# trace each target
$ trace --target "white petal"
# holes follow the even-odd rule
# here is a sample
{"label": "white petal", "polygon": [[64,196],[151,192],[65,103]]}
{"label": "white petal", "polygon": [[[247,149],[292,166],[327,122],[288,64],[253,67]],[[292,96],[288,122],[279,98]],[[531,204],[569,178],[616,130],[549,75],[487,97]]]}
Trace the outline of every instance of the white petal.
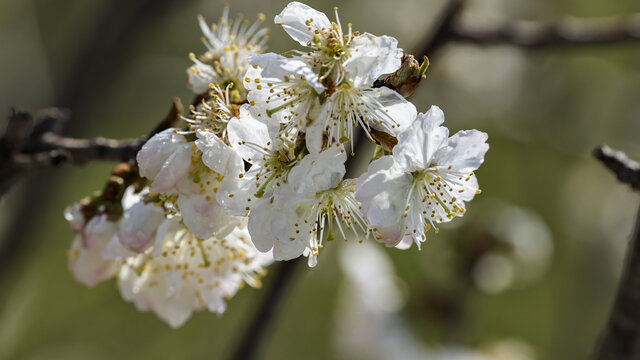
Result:
{"label": "white petal", "polygon": [[220,77],[217,74],[212,66],[203,63],[197,60],[194,60],[195,64],[187,69],[187,85],[193,92],[197,94],[201,94],[209,91],[209,87],[211,83],[217,83],[220,81]]}
{"label": "white petal", "polygon": [[146,187],[139,191],[133,186],[130,186],[125,189],[122,200],[122,205],[124,210],[126,211],[134,205],[141,201],[142,201],[143,196],[149,193],[149,189],[150,188]]}
{"label": "white petal", "polygon": [[81,236],[77,236],[75,239],[69,252],[68,263],[69,270],[77,281],[82,283],[88,287],[92,287],[114,275],[116,270],[115,261],[102,258],[100,255],[102,247],[91,249],[83,248]]}
{"label": "white petal", "polygon": [[[396,245],[395,244],[395,248],[402,250],[405,250],[410,248],[414,241],[412,237],[408,235],[405,235],[400,242]],[[419,247],[419,243],[417,243],[418,245]]]}
{"label": "white petal", "polygon": [[376,79],[382,75],[392,73],[400,68],[402,56],[402,50],[397,48],[397,39],[387,36],[375,36],[366,32],[364,34],[354,37],[349,44],[349,50],[350,56],[344,63],[344,68],[347,73],[347,77],[355,87],[370,87]]}
{"label": "white petal", "polygon": [[[227,131],[229,142],[234,149],[241,155],[243,159],[251,163],[261,161],[263,157],[264,151],[272,146],[271,140],[266,122],[258,120],[251,116],[246,108],[242,107],[239,118],[232,118],[227,125]],[[256,147],[263,149],[263,151],[256,149]]]}
{"label": "white petal", "polygon": [[282,12],[274,18],[274,22],[282,26],[287,33],[295,40],[304,46],[311,46],[316,32],[322,33],[331,27],[331,23],[324,13],[318,11],[304,4],[295,1],[288,4]]}
{"label": "white petal", "polygon": [[196,140],[196,146],[203,152],[202,159],[203,163],[209,168],[222,175],[235,177],[244,170],[244,164],[239,154],[233,149],[224,143],[218,136],[213,133],[198,130],[197,132],[198,140]]}
{"label": "white petal", "polygon": [[[257,190],[256,185],[256,177],[261,169],[259,165],[253,165],[250,170],[244,173],[242,178],[234,177],[225,177],[221,183],[215,197],[228,214],[236,216],[245,216],[249,210],[258,205],[266,199],[269,199],[272,194],[266,191],[261,199],[255,196]],[[265,188],[271,189],[269,186]]]}
{"label": "white petal", "polygon": [[180,187],[182,182],[189,181],[188,174],[191,162],[191,145],[187,144],[181,144],[167,159],[160,170],[155,177],[150,187],[150,191],[163,193],[172,191]]}
{"label": "white petal", "polygon": [[[378,121],[374,122],[372,127],[382,131],[386,131],[390,129],[390,134],[397,137],[400,133],[409,128],[416,118],[417,111],[414,105],[396,92],[386,87],[382,87],[371,93],[382,107],[375,110],[374,114]],[[379,121],[385,122],[384,126],[379,125]]]}
{"label": "white petal", "polygon": [[108,220],[107,216],[103,214],[92,218],[85,226],[82,233],[83,237],[82,245],[86,250],[101,249],[108,243],[118,230],[118,223]]}
{"label": "white petal", "polygon": [[305,144],[310,154],[318,154],[322,150],[324,129],[323,125],[323,121],[319,121],[321,120],[317,118],[312,122],[306,128]]}
{"label": "white petal", "polygon": [[136,253],[124,247],[117,236],[114,236],[109,242],[102,250],[99,255],[104,259],[111,260],[119,260],[131,256],[137,255]]}
{"label": "white petal", "polygon": [[215,234],[217,237],[222,238],[228,234],[237,226],[238,222],[237,218],[227,215],[223,210],[219,203],[214,199],[208,200],[205,195],[193,195],[189,196],[181,195],[178,199],[178,205],[180,209],[184,223],[193,234],[202,239],[207,239]]}
{"label": "white petal", "polygon": [[451,165],[453,171],[468,173],[475,170],[483,163],[485,154],[488,150],[489,146],[486,142],[488,138],[486,133],[476,130],[463,130],[453,135],[448,141],[447,146],[439,151],[436,155],[436,161],[439,165],[446,166]]}
{"label": "white petal", "polygon": [[344,164],[346,160],[346,153],[342,145],[333,146],[317,154],[310,154],[304,157],[289,173],[288,182],[296,193],[301,194],[315,193],[319,191],[327,190],[336,187],[342,179],[346,171]]}
{"label": "white petal", "polygon": [[447,144],[449,132],[447,128],[441,125],[444,121],[444,113],[436,106],[432,106],[430,110],[425,114],[420,113],[410,127],[398,135],[398,143],[393,149],[393,156],[395,161],[404,172],[412,172],[418,169],[423,169],[427,168],[432,164],[434,153]]}
{"label": "white petal", "polygon": [[249,216],[248,226],[248,230],[251,236],[251,240],[255,247],[261,252],[266,252],[270,251],[278,240],[272,232],[271,229],[271,224],[278,212],[274,210],[273,206],[267,202],[266,202],[259,206],[253,208]]}
{"label": "white petal", "polygon": [[355,198],[362,204],[362,213],[376,233],[379,241],[394,247],[401,239],[405,231],[403,216],[405,210],[406,202],[412,179],[410,175],[406,174],[397,167],[391,156],[384,156],[370,163],[368,170],[357,180]]}
{"label": "white petal", "polygon": [[275,241],[273,249],[273,255],[275,260],[291,260],[297,258],[302,255],[306,247],[305,243],[298,241],[291,241],[287,243],[280,241]]}
{"label": "white petal", "polygon": [[76,203],[65,208],[64,213],[64,217],[70,224],[72,231],[76,233],[80,233],[85,225],[85,220],[81,210],[82,210],[82,206],[80,204]]}
{"label": "white petal", "polygon": [[271,223],[271,231],[280,242],[287,244],[294,242],[298,242],[306,246],[315,236],[312,232],[316,219],[312,214],[312,208],[317,202],[315,198],[315,193],[310,196],[303,196],[290,192],[291,188],[288,187],[283,190],[287,195],[279,199],[280,206],[278,210],[278,214]]}
{"label": "white petal", "polygon": [[173,154],[180,146],[186,142],[185,137],[176,133],[176,129],[167,129],[155,135],[145,143],[136,156],[140,171],[140,175],[149,179],[154,179],[165,163],[171,154]]}
{"label": "white petal", "polygon": [[164,210],[160,207],[153,204],[147,204],[139,202],[125,212],[120,222],[120,227],[116,236],[124,247],[134,252],[141,253],[151,246],[155,238],[157,229],[164,220],[165,216]]}
{"label": "white petal", "polygon": [[261,83],[271,80],[282,80],[286,76],[297,75],[303,77],[310,86],[318,93],[322,93],[325,89],[310,65],[300,59],[285,57],[281,55],[273,53],[268,53],[264,54],[254,54],[249,57],[249,64],[260,67],[257,69],[249,69],[246,76],[251,80],[245,82],[245,88],[252,90],[257,90],[260,83],[256,83],[254,79],[260,79]]}
{"label": "white petal", "polygon": [[151,256],[156,257],[160,256],[162,252],[164,244],[175,239],[175,235],[179,230],[184,230],[185,226],[181,222],[181,216],[175,216],[170,218],[165,219],[160,225],[157,230],[156,235],[151,253]]}

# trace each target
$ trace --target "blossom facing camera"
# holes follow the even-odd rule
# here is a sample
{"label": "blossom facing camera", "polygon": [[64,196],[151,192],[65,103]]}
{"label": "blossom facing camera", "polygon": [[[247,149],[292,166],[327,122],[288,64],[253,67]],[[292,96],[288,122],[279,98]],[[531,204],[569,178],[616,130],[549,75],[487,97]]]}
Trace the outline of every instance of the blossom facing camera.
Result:
{"label": "blossom facing camera", "polygon": [[418,247],[426,239],[425,234],[432,228],[438,233],[437,224],[451,221],[455,217],[463,216],[466,210],[465,202],[471,201],[480,191],[474,172],[482,163],[489,146],[486,142],[488,134],[475,130],[461,131],[450,137],[448,129],[442,125],[444,121],[444,114],[440,108],[434,106],[425,114],[419,114],[409,128],[398,135],[398,143],[393,149],[392,155],[383,156],[370,164],[367,172],[358,179],[355,196],[362,203],[363,213],[373,229],[377,240],[389,246],[409,247],[413,241]]}
{"label": "blossom facing camera", "polygon": [[187,85],[197,94],[202,94],[208,92],[211,84],[218,84],[222,89],[232,84],[235,98],[239,99],[246,96],[246,91],[242,86],[241,80],[248,67],[247,59],[250,55],[263,52],[266,48],[266,43],[268,39],[268,29],[260,27],[266,18],[263,14],[258,14],[256,22],[251,23],[239,15],[234,19],[229,19],[229,7],[225,6],[221,17],[218,22],[209,26],[201,15],[197,17],[203,36],[202,41],[208,51],[198,57],[192,52],[189,56],[194,64],[187,71]]}

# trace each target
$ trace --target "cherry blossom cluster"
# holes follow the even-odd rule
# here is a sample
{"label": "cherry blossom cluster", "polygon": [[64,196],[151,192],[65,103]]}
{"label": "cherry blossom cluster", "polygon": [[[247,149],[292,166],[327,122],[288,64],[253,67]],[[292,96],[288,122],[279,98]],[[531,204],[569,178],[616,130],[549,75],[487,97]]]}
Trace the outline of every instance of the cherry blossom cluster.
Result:
{"label": "cherry blossom cluster", "polygon": [[[350,23],[345,31],[335,10],[335,21],[302,3],[292,2],[274,19],[303,49],[280,54],[264,53],[268,33],[261,25],[263,14],[253,23],[240,17],[230,21],[227,8],[219,22],[210,27],[200,18],[206,52],[198,56],[190,54],[193,65],[187,70],[188,84],[198,98],[181,128],[171,128],[154,135],[137,154],[137,169],[144,188],[131,185],[120,199],[122,214],[114,216],[107,207],[86,217],[80,204],[70,207],[67,216],[78,236],[69,255],[72,270],[78,279],[90,286],[117,273],[121,294],[141,310],[152,310],[175,327],[183,323],[193,310],[205,308],[218,313],[224,311],[224,299],[232,296],[243,282],[256,287],[264,267],[272,261],[307,256],[309,266],[316,266],[318,254],[328,240],[353,238],[360,243],[371,237],[390,247],[408,248],[414,241],[419,248],[429,230],[464,214],[467,202],[480,192],[474,172],[481,164],[488,149],[486,134],[475,130],[461,131],[450,137],[442,111],[436,106],[421,114],[401,90],[415,86],[426,69],[397,47],[397,39],[353,31]],[[354,139],[362,135],[379,144],[367,171],[358,178],[345,178],[347,156],[354,156]]]}
{"label": "cherry blossom cluster", "polygon": [[[226,302],[245,284],[259,288],[266,267],[274,260],[272,254],[259,252],[251,241],[246,217],[227,215],[215,200],[215,192],[225,176],[240,175],[244,170],[242,159],[217,136],[226,131],[227,123],[240,108],[229,102],[228,93],[238,100],[245,94],[234,86],[236,79],[246,66],[249,54],[263,50],[267,30],[258,28],[264,17],[260,16],[256,23],[248,25],[240,19],[229,20],[226,9],[223,17],[211,29],[200,19],[207,51],[198,59],[191,55],[195,64],[187,70],[190,87],[196,92],[205,91],[202,103],[194,109],[186,128],[164,130],[148,141],[137,156],[137,174],[116,177],[115,184],[131,182],[130,187],[106,186],[102,194],[88,198],[67,208],[65,215],[76,235],[69,254],[69,268],[77,280],[90,287],[115,276],[123,298],[134,303],[139,310],[153,312],[173,327],[181,326],[194,311],[205,309],[218,314],[225,312]],[[226,86],[227,91],[207,89],[214,82]]]}

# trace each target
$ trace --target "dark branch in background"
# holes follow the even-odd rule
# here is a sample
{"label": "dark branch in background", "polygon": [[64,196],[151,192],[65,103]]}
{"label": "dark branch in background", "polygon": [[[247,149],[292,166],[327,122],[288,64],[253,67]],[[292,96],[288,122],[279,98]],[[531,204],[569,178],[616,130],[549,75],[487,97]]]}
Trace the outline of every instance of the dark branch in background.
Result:
{"label": "dark branch in background", "polygon": [[282,305],[280,301],[285,293],[295,273],[295,270],[304,262],[302,258],[298,258],[293,260],[280,262],[274,265],[274,273],[272,281],[261,302],[254,316],[251,317],[250,323],[241,337],[237,338],[241,340],[235,344],[235,348],[231,354],[231,359],[236,360],[244,360],[254,358],[256,353],[262,350],[260,346],[270,323],[277,311]]}
{"label": "dark branch in background", "polygon": [[640,164],[630,159],[621,151],[617,151],[605,145],[602,145],[594,149],[593,156],[599,160],[616,175],[617,179],[621,182],[629,185],[636,190],[640,190]]}
{"label": "dark branch in background", "polygon": [[517,21],[499,26],[486,26],[456,23],[450,31],[451,41],[483,45],[511,45],[523,47],[534,48],[582,46],[612,44],[640,41],[640,14],[621,19],[608,19],[588,20],[566,19],[553,23],[545,24],[527,21]]}
{"label": "dark branch in background", "polygon": [[[626,262],[623,271],[614,303],[606,326],[601,335],[599,348],[593,358],[597,360],[631,360],[640,359],[640,208],[637,215],[635,232],[628,245]],[[613,150],[604,144],[593,151],[593,155],[615,174],[619,181],[632,186],[634,190],[640,190],[640,167],[638,163],[630,159],[622,152]]]}
{"label": "dark branch in background", "polygon": [[450,0],[443,10],[436,23],[435,27],[428,32],[426,38],[421,41],[422,47],[414,52],[418,58],[422,58],[424,56],[430,57],[452,38],[454,28],[461,14],[466,1],[467,0]]}

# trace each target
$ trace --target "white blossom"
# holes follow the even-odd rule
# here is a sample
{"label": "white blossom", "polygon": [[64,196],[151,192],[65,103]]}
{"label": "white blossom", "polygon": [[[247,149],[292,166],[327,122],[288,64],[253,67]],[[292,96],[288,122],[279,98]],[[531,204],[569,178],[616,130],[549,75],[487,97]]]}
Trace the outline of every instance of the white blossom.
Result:
{"label": "white blossom", "polygon": [[253,208],[265,201],[270,201],[278,188],[287,182],[289,172],[296,162],[295,146],[285,134],[281,140],[279,132],[268,125],[265,121],[253,118],[246,108],[242,108],[240,117],[230,121],[228,135],[231,145],[251,167],[248,171],[241,173],[236,177],[229,177],[223,181],[217,194],[218,200],[230,214],[241,216],[245,215]]}
{"label": "white blossom", "polygon": [[326,90],[311,67],[302,60],[295,58],[289,58],[272,53],[253,55],[248,59],[251,64],[244,78],[244,87],[249,91],[248,98],[250,105],[251,113],[258,119],[273,118],[272,122],[285,124],[285,132],[289,133],[294,128],[301,132],[305,130],[309,117],[313,118],[320,108],[319,96]]}
{"label": "white blossom", "polygon": [[398,135],[398,143],[393,149],[393,155],[384,156],[370,164],[368,171],[357,180],[356,197],[362,204],[362,211],[372,227],[378,240],[390,246],[408,247],[413,240],[419,246],[425,239],[425,233],[433,227],[438,231],[436,224],[447,222],[457,216],[462,216],[466,210],[465,202],[472,200],[475,195],[480,192],[474,172],[483,162],[485,154],[489,147],[486,143],[487,135],[477,130],[461,131],[450,137],[448,129],[441,125],[444,121],[444,113],[434,105],[426,114],[419,114],[410,128]]}
{"label": "white blossom", "polygon": [[183,118],[187,123],[191,131],[195,131],[199,130],[212,132],[224,139],[226,136],[226,130],[228,122],[234,117],[238,115],[240,106],[231,103],[229,96],[229,92],[231,85],[227,85],[226,89],[222,90],[217,84],[212,84],[210,94],[211,98],[203,99],[201,103],[196,106],[190,106],[191,116]]}
{"label": "white blossom", "polygon": [[188,319],[193,311],[205,309],[220,314],[226,310],[226,300],[232,297],[245,283],[253,287],[260,287],[260,279],[264,274],[263,268],[272,261],[271,255],[258,253],[251,243],[246,227],[242,224],[224,238],[199,239],[186,229],[179,226],[179,218],[167,219],[173,226],[167,226],[163,237],[148,252],[124,259],[119,272],[118,283],[123,298],[133,302],[140,311],[152,311],[172,327],[179,327]]}
{"label": "white blossom", "polygon": [[387,87],[371,88],[367,85],[359,87],[346,83],[341,86],[328,98],[323,106],[320,116],[313,121],[307,128],[307,148],[312,152],[318,152],[323,146],[324,137],[328,137],[329,144],[336,142],[342,143],[353,139],[353,132],[355,127],[359,126],[366,131],[367,136],[372,137],[369,133],[372,128],[394,135],[405,129],[410,122],[415,117],[417,112],[414,106],[400,95]]}
{"label": "white blossom", "polygon": [[[78,282],[80,282],[87,286],[92,287],[96,285],[100,282],[112,277],[115,273],[116,269],[115,263],[111,260],[105,259],[100,256],[103,249],[112,239],[118,229],[118,223],[109,220],[107,215],[102,214],[94,217],[89,220],[74,240],[68,254],[68,266],[70,271]],[[72,224],[75,219],[71,219]]]}
{"label": "white blossom", "polygon": [[309,266],[316,266],[318,251],[322,247],[325,234],[331,241],[334,235],[333,224],[335,219],[336,232],[346,240],[346,235],[349,231],[358,237],[358,231],[362,231],[367,237],[368,227],[360,214],[359,205],[355,200],[353,193],[355,186],[352,181],[344,180],[346,154],[342,146],[334,146],[319,153],[305,156],[290,172],[287,183],[272,201],[253,209],[249,218],[249,230],[255,245],[261,251],[269,251],[272,247],[275,260],[288,260],[304,254],[309,257]]}
{"label": "white blossom", "polygon": [[208,50],[199,58],[194,54],[190,54],[190,58],[195,64],[187,70],[189,87],[196,93],[200,94],[209,90],[210,84],[217,84],[224,86],[232,83],[241,88],[242,84],[240,80],[247,68],[247,59],[251,54],[263,52],[267,39],[268,29],[260,27],[265,18],[263,14],[258,14],[258,20],[252,23],[246,20],[240,15],[235,19],[229,19],[229,8],[225,7],[218,23],[209,26],[201,15],[198,19],[203,36],[202,41]]}
{"label": "white blossom", "polygon": [[[336,11],[336,23],[332,22],[322,13],[302,3],[292,2],[275,19],[294,40],[311,49],[308,53],[298,52],[299,56],[292,58],[277,58],[280,63],[306,62],[319,74],[312,76],[301,76],[302,80],[288,82],[283,95],[271,93],[270,102],[277,101],[276,106],[270,105],[265,112],[260,105],[261,101],[254,101],[260,113],[269,115],[282,108],[290,108],[290,113],[285,113],[284,117],[294,121],[296,127],[306,133],[306,143],[310,152],[316,153],[335,142],[343,143],[353,139],[354,127],[360,126],[368,133],[373,128],[395,136],[409,124],[416,114],[415,107],[390,88],[372,88],[374,81],[383,75],[396,71],[401,66],[402,50],[397,47],[397,40],[388,36],[377,36],[367,33],[352,32],[350,23],[348,34],[344,34]],[[322,96],[322,109],[314,109],[314,103],[306,96],[311,92],[298,90],[314,87]],[[265,91],[272,89],[269,85],[257,98],[264,103]],[[245,80],[245,86],[254,79],[249,74]],[[323,90],[314,85],[315,80],[320,82]],[[303,70],[303,65],[294,67]],[[255,92],[251,88],[250,97]]]}
{"label": "white blossom", "polygon": [[235,218],[226,214],[221,205],[217,202],[215,194],[225,176],[236,178],[243,170],[243,163],[240,156],[212,131],[196,130],[197,141],[188,143],[184,136],[175,129],[168,129],[152,137],[139,152],[137,158],[141,174],[153,180],[150,188],[152,193],[176,194],[178,206],[182,214],[185,225],[198,237],[207,238],[214,234],[223,237],[234,228],[228,224],[234,222]]}

